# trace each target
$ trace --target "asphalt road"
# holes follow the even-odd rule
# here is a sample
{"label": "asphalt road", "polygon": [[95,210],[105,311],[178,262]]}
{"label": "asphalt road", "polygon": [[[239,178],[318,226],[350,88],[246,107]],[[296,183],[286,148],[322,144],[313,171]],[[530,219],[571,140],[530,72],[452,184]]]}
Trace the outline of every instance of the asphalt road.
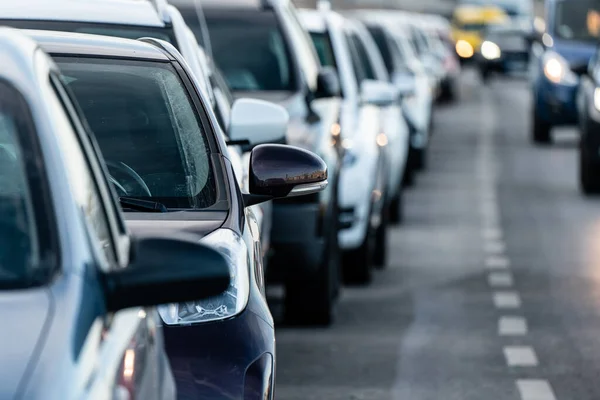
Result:
{"label": "asphalt road", "polygon": [[419,400],[554,400],[600,400],[600,199],[585,199],[578,193],[575,132],[564,130],[553,147],[534,147],[529,141],[527,126],[529,95],[525,82],[512,79],[493,80],[485,87],[470,70],[463,75],[460,102],[437,109],[428,170],[419,176],[416,186],[406,193],[406,222],[391,233],[391,257],[388,269],[378,272],[373,284],[366,288],[344,288],[335,325],[328,329],[278,328],[277,333],[277,398],[281,400],[396,399]]}

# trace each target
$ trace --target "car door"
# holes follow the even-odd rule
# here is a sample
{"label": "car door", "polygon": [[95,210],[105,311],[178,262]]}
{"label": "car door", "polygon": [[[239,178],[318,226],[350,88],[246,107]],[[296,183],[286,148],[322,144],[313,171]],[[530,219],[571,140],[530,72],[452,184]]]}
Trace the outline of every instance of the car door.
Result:
{"label": "car door", "polygon": [[[133,308],[106,315],[100,326],[95,323],[87,334],[86,343],[88,347],[87,357],[81,357],[80,368],[83,372],[89,369],[88,363],[94,363],[94,371],[90,373],[81,372],[90,379],[80,398],[91,399],[115,398],[120,399],[153,399],[172,398],[175,393],[173,378],[163,348],[160,320],[154,308]],[[104,161],[77,105],[71,102],[68,90],[62,83],[58,74],[50,74],[51,85],[63,108],[67,113],[72,130],[60,136],[65,148],[80,147],[82,151],[71,154],[69,158],[69,169],[73,169],[73,180],[79,181],[82,206],[90,231],[90,244],[95,250],[98,268],[104,271],[126,267],[129,260],[128,238],[126,228],[109,181]]]}

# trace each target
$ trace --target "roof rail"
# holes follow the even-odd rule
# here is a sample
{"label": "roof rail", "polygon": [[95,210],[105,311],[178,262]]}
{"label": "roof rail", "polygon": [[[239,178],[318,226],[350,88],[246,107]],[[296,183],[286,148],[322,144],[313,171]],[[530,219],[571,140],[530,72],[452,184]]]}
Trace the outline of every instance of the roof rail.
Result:
{"label": "roof rail", "polygon": [[170,21],[170,17],[167,11],[167,8],[168,4],[167,0],[148,0],[152,5],[155,9],[161,18],[162,19],[166,21]]}

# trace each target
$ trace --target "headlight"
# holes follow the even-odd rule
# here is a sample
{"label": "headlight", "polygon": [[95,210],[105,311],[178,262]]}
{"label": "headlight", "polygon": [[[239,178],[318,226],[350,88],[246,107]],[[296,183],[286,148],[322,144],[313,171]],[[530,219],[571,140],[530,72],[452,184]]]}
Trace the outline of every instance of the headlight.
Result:
{"label": "headlight", "polygon": [[[201,242],[216,249],[225,257],[228,262],[231,273],[231,283],[228,289],[222,294],[205,300],[165,305],[158,307],[159,314],[166,325],[186,325],[224,319],[235,316],[244,310],[248,302],[250,286],[249,279],[248,253],[244,242],[240,236],[228,229],[220,229],[204,237]],[[202,269],[202,260],[198,260],[198,267]]]}
{"label": "headlight", "polygon": [[457,54],[462,58],[469,58],[473,56],[474,52],[473,46],[468,42],[464,40],[461,39],[456,42],[455,49]]}
{"label": "headlight", "polygon": [[577,76],[574,72],[570,70],[568,63],[561,55],[553,51],[547,51],[542,59],[544,74],[547,79],[556,84],[571,85],[576,85],[578,80]]}
{"label": "headlight", "polygon": [[596,109],[596,110],[600,111],[600,88],[595,88],[594,92],[594,96],[593,100],[594,102],[594,106]]}
{"label": "headlight", "polygon": [[481,46],[481,55],[485,58],[489,60],[494,60],[500,58],[501,54],[501,50],[497,44],[493,42],[489,41],[484,41]]}

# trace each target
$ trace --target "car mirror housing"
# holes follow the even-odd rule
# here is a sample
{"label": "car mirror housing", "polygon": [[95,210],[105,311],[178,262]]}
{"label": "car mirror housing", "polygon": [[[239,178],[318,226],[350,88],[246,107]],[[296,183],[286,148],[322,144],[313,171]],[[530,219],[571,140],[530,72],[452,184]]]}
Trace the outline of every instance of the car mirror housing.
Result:
{"label": "car mirror housing", "polygon": [[218,295],[227,289],[230,283],[230,272],[227,262],[219,252],[205,245],[199,244],[197,239],[181,236],[163,237],[159,236],[136,238],[132,241],[131,264],[127,267],[106,272],[103,277],[105,288],[107,310],[113,312],[132,307],[154,306],[169,303],[174,303],[197,300]]}
{"label": "car mirror housing", "polygon": [[266,101],[255,99],[242,98],[235,101],[232,108],[228,134],[230,140],[230,144],[239,143],[244,143],[252,147],[259,144],[270,143],[285,143],[287,128],[289,120],[289,115],[286,109],[279,105]]}
{"label": "car mirror housing", "polygon": [[399,92],[400,97],[405,98],[414,96],[416,93],[416,86],[415,77],[413,74],[399,73],[394,75],[393,81],[396,87]]}
{"label": "car mirror housing", "polygon": [[361,97],[363,102],[369,104],[381,107],[389,106],[399,99],[400,94],[397,88],[387,82],[371,80],[364,80],[361,85]]}
{"label": "car mirror housing", "polygon": [[250,194],[244,195],[244,203],[248,206],[272,199],[312,194],[324,190],[327,186],[327,165],[320,157],[309,151],[291,146],[271,144],[272,145],[260,145],[254,148],[250,156],[249,177],[249,186]]}
{"label": "car mirror housing", "polygon": [[337,73],[335,69],[331,67],[323,67],[319,72],[317,78],[317,86],[314,97],[317,98],[328,98],[340,96],[341,91],[339,78]]}

